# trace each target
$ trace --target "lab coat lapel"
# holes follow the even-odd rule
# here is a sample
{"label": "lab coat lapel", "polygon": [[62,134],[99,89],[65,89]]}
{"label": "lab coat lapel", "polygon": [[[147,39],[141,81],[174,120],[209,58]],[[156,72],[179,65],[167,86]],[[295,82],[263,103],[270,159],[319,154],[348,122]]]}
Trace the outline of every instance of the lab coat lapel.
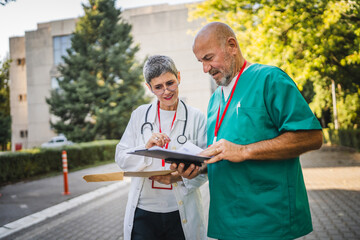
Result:
{"label": "lab coat lapel", "polygon": [[156,123],[157,111],[157,103],[158,101],[157,100],[152,102],[152,106],[149,112],[148,117],[148,121],[153,125],[154,131],[154,132],[158,132],[158,128]]}
{"label": "lab coat lapel", "polygon": [[177,120],[184,121],[186,120],[186,111],[184,105],[181,101],[182,100],[179,100],[177,108],[177,111],[176,122]]}

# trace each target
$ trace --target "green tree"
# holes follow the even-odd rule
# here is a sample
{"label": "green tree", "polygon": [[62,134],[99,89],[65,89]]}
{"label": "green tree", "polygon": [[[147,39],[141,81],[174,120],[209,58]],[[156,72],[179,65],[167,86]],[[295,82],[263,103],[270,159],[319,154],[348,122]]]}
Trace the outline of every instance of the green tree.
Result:
{"label": "green tree", "polygon": [[137,106],[146,102],[145,93],[143,86],[142,65],[135,60],[135,53],[139,50],[138,46],[133,47],[133,40],[130,32],[132,27],[121,18],[121,10],[115,8],[115,0],[89,0],[88,4],[83,4],[85,15],[78,20],[71,42],[71,48],[67,50],[68,55],[63,57],[64,63],[58,67],[61,77],[57,79],[60,88],[51,91],[51,97],[46,101],[50,106],[50,112],[59,118],[50,125],[59,133],[63,133],[70,139],[77,142],[99,139],[120,139],[132,112]]}
{"label": "green tree", "polygon": [[243,50],[245,57],[251,61],[278,66],[288,73],[298,85],[301,92],[304,87],[309,87],[305,92],[305,98],[311,101],[310,106],[320,119],[329,111],[332,111],[331,83],[334,82],[337,87],[336,93],[339,123],[342,128],[360,128],[360,109],[359,98],[360,80],[359,76],[360,72],[360,6],[358,1],[322,0],[296,0],[292,1],[282,0],[247,0],[243,1],[225,0],[208,0],[193,6],[190,10],[190,18],[196,18],[204,17],[208,21],[221,21],[231,25],[238,37],[240,46]]}
{"label": "green tree", "polygon": [[11,119],[10,112],[9,89],[9,71],[11,59],[5,59],[2,63],[0,60],[0,148],[3,150],[7,149],[7,145],[11,140]]}

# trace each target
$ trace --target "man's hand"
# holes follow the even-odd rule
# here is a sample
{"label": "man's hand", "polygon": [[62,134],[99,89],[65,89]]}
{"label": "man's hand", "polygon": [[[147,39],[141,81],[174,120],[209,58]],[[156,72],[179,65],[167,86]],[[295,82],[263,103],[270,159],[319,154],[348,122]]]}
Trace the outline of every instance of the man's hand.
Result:
{"label": "man's hand", "polygon": [[211,157],[211,159],[205,161],[206,164],[209,164],[220,161],[224,159],[228,160],[232,162],[241,162],[246,160],[246,147],[245,145],[241,145],[235,144],[224,139],[221,139],[200,153],[199,155],[209,157]]}
{"label": "man's hand", "polygon": [[212,158],[204,162],[207,164],[217,162],[223,159],[233,162],[241,162],[247,160],[277,160],[295,158],[308,151],[320,148],[322,144],[322,130],[299,130],[297,131],[292,131],[286,132],[272,139],[265,140],[246,145],[235,144],[224,139],[222,139],[212,145],[199,154],[203,156],[211,157]]}
{"label": "man's hand", "polygon": [[199,170],[200,170],[199,166],[195,166],[194,164],[191,164],[186,170],[184,169],[185,165],[184,163],[180,163],[178,167],[176,163],[172,163],[170,167],[171,170],[177,170],[178,174],[183,177],[189,179],[190,179],[194,178],[200,174]]}
{"label": "man's hand", "polygon": [[172,172],[172,173],[165,175],[163,175],[153,176],[148,179],[152,180],[157,181],[157,182],[168,185],[179,181],[182,181],[182,179],[179,173],[177,172]]}

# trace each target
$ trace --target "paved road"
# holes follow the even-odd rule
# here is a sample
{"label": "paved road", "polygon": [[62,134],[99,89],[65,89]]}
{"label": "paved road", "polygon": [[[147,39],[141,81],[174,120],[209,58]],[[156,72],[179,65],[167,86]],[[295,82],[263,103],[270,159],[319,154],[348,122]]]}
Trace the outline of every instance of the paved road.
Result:
{"label": "paved road", "polygon": [[82,239],[91,240],[98,240],[102,239],[107,240],[117,239],[122,239],[122,227],[129,185],[119,188],[115,191],[99,197],[94,200],[83,205],[67,211],[60,215],[24,230],[9,236],[3,239],[21,239],[25,240],[64,239],[70,240],[71,239],[78,240]]}
{"label": "paved road", "polygon": [[114,182],[88,183],[82,179],[83,175],[104,172],[115,172],[120,170],[118,166],[114,163],[69,173],[69,177],[68,178],[70,195],[63,195],[64,189],[63,178],[62,174],[57,176],[33,181],[20,182],[15,184],[0,187],[0,226],[4,225],[33,213],[37,212],[57,204],[74,198],[81,195],[111,184]]}
{"label": "paved road", "polygon": [[[116,188],[116,190],[101,196],[87,203],[73,209],[71,209],[57,216],[3,238],[9,240],[30,240],[58,239],[91,240],[102,240],[123,239],[123,218],[125,211],[129,187],[129,183],[128,183]],[[202,187],[201,192],[205,199],[203,208],[208,209],[208,186],[207,184]]]}
{"label": "paved road", "polygon": [[[325,147],[320,150],[304,154],[301,158],[304,176],[308,192],[312,215],[314,228],[314,232],[304,237],[300,238],[302,240],[319,239],[332,239],[337,240],[360,239],[360,153],[353,153],[332,148]],[[17,232],[4,238],[5,239],[122,239],[122,230],[123,218],[129,185],[127,181],[122,184],[115,183],[102,188],[105,189],[111,189],[104,194],[99,194],[90,201],[79,205],[53,217],[49,218],[30,227]],[[203,186],[202,191],[206,209],[208,206],[208,197],[207,186]],[[98,189],[94,192],[102,190]]]}

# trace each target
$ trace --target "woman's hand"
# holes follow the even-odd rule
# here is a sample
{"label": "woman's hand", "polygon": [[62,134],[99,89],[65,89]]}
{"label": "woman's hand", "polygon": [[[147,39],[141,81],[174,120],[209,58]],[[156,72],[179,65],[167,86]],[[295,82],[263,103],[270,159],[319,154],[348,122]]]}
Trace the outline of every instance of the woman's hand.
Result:
{"label": "woman's hand", "polygon": [[156,146],[163,147],[165,144],[170,142],[171,141],[169,137],[164,133],[153,133],[149,140],[148,141],[145,146],[146,149],[148,149],[154,146]]}
{"label": "woman's hand", "polygon": [[178,166],[176,163],[172,163],[170,167],[171,170],[177,170],[178,174],[183,177],[188,179],[192,179],[196,177],[200,174],[200,167],[193,164],[191,164],[187,169],[183,169],[185,168],[185,164],[184,163],[180,163]]}
{"label": "woman's hand", "polygon": [[176,171],[166,175],[153,176],[148,179],[152,180],[157,181],[157,182],[168,185],[179,181],[182,181],[182,179],[179,173]]}

